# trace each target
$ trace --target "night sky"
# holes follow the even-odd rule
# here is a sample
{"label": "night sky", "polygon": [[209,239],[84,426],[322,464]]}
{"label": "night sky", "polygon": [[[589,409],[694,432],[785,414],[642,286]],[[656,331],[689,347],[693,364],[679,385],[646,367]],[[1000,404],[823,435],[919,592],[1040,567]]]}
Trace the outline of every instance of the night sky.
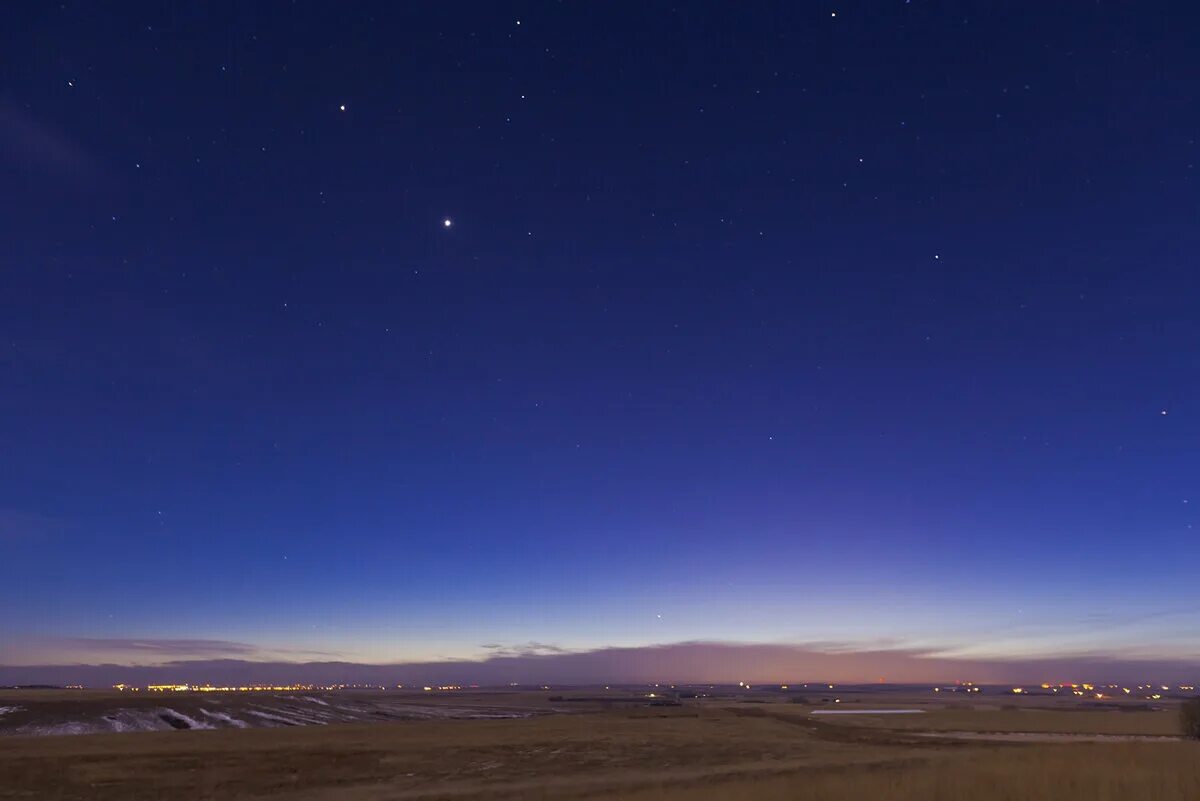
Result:
{"label": "night sky", "polygon": [[771,2],[172,3],[10,3],[0,39],[0,662],[5,665],[205,658],[403,662],[705,641],[867,651],[889,649],[981,660],[1109,656],[1200,661],[1196,568],[1200,554],[1200,222],[1198,10],[1188,3]]}

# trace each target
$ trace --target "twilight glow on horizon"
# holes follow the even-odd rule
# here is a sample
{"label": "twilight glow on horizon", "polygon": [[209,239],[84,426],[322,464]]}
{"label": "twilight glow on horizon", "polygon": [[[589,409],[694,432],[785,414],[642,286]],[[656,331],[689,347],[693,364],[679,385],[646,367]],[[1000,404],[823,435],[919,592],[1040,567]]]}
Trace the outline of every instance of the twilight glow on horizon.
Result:
{"label": "twilight glow on horizon", "polygon": [[344,662],[365,665],[496,662],[561,666],[561,676],[616,680],[675,670],[707,679],[792,678],[787,671],[954,679],[957,664],[987,675],[1073,680],[1071,665],[1121,664],[1200,674],[1200,360],[1200,185],[1194,8],[1010,7],[881,1],[843,4],[392,4],[367,11],[314,4],[95,7],[28,3],[5,30],[0,115],[4,258],[0,264],[0,682],[34,682],[61,666]]}

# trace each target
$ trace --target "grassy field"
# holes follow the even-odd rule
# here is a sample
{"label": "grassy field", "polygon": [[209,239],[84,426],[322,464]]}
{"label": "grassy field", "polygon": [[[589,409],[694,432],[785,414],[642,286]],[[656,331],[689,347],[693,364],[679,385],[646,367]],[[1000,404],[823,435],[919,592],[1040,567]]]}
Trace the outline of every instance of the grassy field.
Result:
{"label": "grassy field", "polygon": [[892,801],[1057,801],[1139,799],[1194,801],[1200,798],[1200,744],[1177,741],[1062,744],[957,742],[911,732],[919,717],[954,730],[982,731],[1002,724],[988,715],[1058,716],[1089,731],[1128,727],[1086,716],[1110,716],[1119,722],[1138,712],[940,710],[927,715],[889,717],[885,729],[881,717],[867,721],[816,721],[791,704],[714,704],[673,708],[608,709],[512,720],[442,720],[265,729],[236,729],[0,739],[0,799],[147,801],[154,799],[297,799],[301,801],[383,801],[389,799],[618,799],[674,801],[888,799]]}
{"label": "grassy field", "polygon": [[688,788],[661,786],[608,797],[639,801],[717,801],[727,799],[753,799],[757,801],[850,801],[854,799],[883,799],[887,801],[1104,801],[1180,801],[1200,799],[1200,745],[1176,742],[1159,744],[1137,743],[1069,745],[1025,745],[1010,749],[990,749],[938,755],[912,762],[887,762],[861,770],[829,770],[774,776],[746,776],[726,783]]}
{"label": "grassy field", "polygon": [[[1152,736],[1173,736],[1179,734],[1179,719],[1177,710],[1148,711],[1138,710],[1133,711],[1060,709],[949,709],[931,709],[920,715],[845,716],[837,721],[841,724],[904,730],[994,732],[1012,732]],[[806,714],[807,710],[800,709],[795,714]]]}

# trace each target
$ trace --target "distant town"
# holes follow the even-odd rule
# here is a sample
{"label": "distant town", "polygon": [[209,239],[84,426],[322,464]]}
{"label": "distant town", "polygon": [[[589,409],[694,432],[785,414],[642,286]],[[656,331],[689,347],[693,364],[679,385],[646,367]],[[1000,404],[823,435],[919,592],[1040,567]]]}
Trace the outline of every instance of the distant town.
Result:
{"label": "distant town", "polygon": [[[653,698],[656,690],[662,694],[687,692],[687,697],[701,697],[701,690],[740,693],[829,693],[838,689],[856,692],[919,691],[923,688],[935,694],[953,693],[1030,696],[1070,695],[1085,700],[1104,701],[1122,699],[1157,701],[1166,698],[1196,695],[1196,684],[1173,685],[1148,683],[1127,686],[1119,684],[1069,683],[1021,685],[984,685],[969,681],[958,681],[951,684],[927,685],[875,683],[867,684],[804,683],[800,684],[754,684],[739,681],[736,685],[702,684],[643,684],[603,685],[605,691],[643,691]],[[300,692],[355,690],[364,691],[452,692],[491,689],[539,691],[581,689],[572,685],[560,685],[511,683],[502,687],[490,687],[473,684],[388,685],[352,683],[342,684],[276,684],[216,685],[209,683],[172,683],[140,685],[117,683],[108,688],[92,687],[76,684],[61,686],[28,686],[24,689],[63,689],[68,690],[109,689],[124,693],[219,693]],[[840,699],[832,697],[827,700],[837,703]]]}

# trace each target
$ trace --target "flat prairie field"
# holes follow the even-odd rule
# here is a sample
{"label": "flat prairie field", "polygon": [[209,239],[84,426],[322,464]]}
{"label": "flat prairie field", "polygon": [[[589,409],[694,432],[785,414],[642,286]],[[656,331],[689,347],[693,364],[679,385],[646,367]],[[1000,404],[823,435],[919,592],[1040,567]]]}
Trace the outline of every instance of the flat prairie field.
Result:
{"label": "flat prairie field", "polygon": [[[894,730],[937,732],[1016,733],[1034,733],[1078,735],[1139,736],[1177,736],[1179,732],[1178,710],[1128,711],[1061,709],[995,709],[947,708],[928,710],[922,714],[904,715],[872,715],[868,713],[840,716],[834,721],[840,725],[864,726]],[[794,714],[804,715],[808,711],[801,709]]]}
{"label": "flat prairie field", "polygon": [[[911,715],[845,716],[856,720],[819,721],[794,704],[699,704],[660,708],[592,708],[503,719],[443,718],[268,728],[236,728],[0,738],[0,799],[143,801],[163,799],[296,799],[300,801],[376,801],[408,799],[565,799],[832,801],[859,799],[914,801],[1113,801],[1119,800],[1194,801],[1200,798],[1200,744],[1170,737],[1096,742],[993,741],[955,738],[944,732],[1040,731],[1041,719],[1058,716],[1057,732],[1087,734],[1158,734],[1166,725],[1139,712],[951,709]],[[1099,723],[1105,715],[1122,723]]]}

